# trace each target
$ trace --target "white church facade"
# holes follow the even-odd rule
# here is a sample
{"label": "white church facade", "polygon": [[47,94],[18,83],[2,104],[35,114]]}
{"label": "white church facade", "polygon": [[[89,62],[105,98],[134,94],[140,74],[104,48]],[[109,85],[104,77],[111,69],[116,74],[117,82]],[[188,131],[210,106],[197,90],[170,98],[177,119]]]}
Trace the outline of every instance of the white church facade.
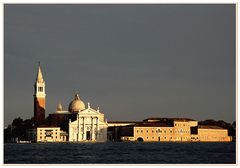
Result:
{"label": "white church facade", "polygon": [[80,95],[76,94],[74,99],[69,105],[69,112],[74,113],[76,113],[77,117],[78,118],[74,121],[69,120],[69,133],[68,131],[69,138],[69,142],[86,142],[90,141],[97,142],[102,142],[107,141],[107,122],[104,118],[104,114],[99,111],[99,109],[95,110],[90,107],[90,103],[89,102],[87,108],[85,108],[85,104],[81,101],[79,96]]}

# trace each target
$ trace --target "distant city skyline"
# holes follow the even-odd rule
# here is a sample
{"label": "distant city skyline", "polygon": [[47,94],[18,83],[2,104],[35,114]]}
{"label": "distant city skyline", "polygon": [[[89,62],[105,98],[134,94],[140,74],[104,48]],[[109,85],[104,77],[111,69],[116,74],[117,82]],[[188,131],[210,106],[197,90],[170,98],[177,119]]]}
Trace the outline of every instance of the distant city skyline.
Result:
{"label": "distant city skyline", "polygon": [[64,111],[68,109],[68,105],[74,97],[75,93],[79,93],[84,103],[90,102],[92,107],[98,108],[104,113],[107,120],[139,121],[151,117],[181,117],[202,120],[208,119],[223,120],[231,123],[236,120],[236,77],[236,21],[235,4],[209,5],[83,5],[9,5],[4,5],[4,126],[11,124],[13,119],[19,117],[26,119],[33,117],[33,102],[34,84],[37,73],[38,62],[40,61],[43,75],[46,85],[46,117],[51,113],[55,112],[59,101],[63,106]]}

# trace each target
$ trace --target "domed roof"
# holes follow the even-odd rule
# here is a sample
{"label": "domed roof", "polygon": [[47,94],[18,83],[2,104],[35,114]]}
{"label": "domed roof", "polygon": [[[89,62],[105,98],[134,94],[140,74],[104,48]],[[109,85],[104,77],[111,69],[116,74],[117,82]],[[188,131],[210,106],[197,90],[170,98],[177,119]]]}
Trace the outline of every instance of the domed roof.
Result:
{"label": "domed roof", "polygon": [[69,107],[69,112],[77,112],[81,111],[85,109],[85,105],[84,102],[81,101],[78,94],[75,94],[75,96],[74,100],[70,102]]}
{"label": "domed roof", "polygon": [[60,102],[57,106],[57,111],[62,111],[62,106]]}

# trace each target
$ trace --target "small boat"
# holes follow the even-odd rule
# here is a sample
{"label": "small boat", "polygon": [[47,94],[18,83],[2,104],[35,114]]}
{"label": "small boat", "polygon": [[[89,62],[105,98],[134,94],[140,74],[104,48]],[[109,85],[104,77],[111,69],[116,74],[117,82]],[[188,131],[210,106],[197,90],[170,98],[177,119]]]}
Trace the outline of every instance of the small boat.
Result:
{"label": "small boat", "polygon": [[19,140],[21,141],[17,141],[17,143],[31,143],[31,141],[25,141]]}

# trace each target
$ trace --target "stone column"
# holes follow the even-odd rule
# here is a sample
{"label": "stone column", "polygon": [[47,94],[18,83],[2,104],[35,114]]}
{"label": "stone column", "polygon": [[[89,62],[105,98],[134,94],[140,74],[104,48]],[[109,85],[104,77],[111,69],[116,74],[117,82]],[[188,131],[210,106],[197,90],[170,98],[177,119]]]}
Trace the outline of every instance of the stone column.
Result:
{"label": "stone column", "polygon": [[85,125],[85,119],[84,121],[85,118],[83,116],[83,140],[86,140]]}
{"label": "stone column", "polygon": [[91,121],[92,129],[91,140],[94,141],[95,140],[94,131],[94,117],[91,117]]}
{"label": "stone column", "polygon": [[77,141],[80,141],[80,118],[78,113],[77,117],[78,123],[78,128]]}
{"label": "stone column", "polygon": [[100,136],[99,129],[99,118],[97,116],[96,120],[97,124],[97,138],[99,141]]}

